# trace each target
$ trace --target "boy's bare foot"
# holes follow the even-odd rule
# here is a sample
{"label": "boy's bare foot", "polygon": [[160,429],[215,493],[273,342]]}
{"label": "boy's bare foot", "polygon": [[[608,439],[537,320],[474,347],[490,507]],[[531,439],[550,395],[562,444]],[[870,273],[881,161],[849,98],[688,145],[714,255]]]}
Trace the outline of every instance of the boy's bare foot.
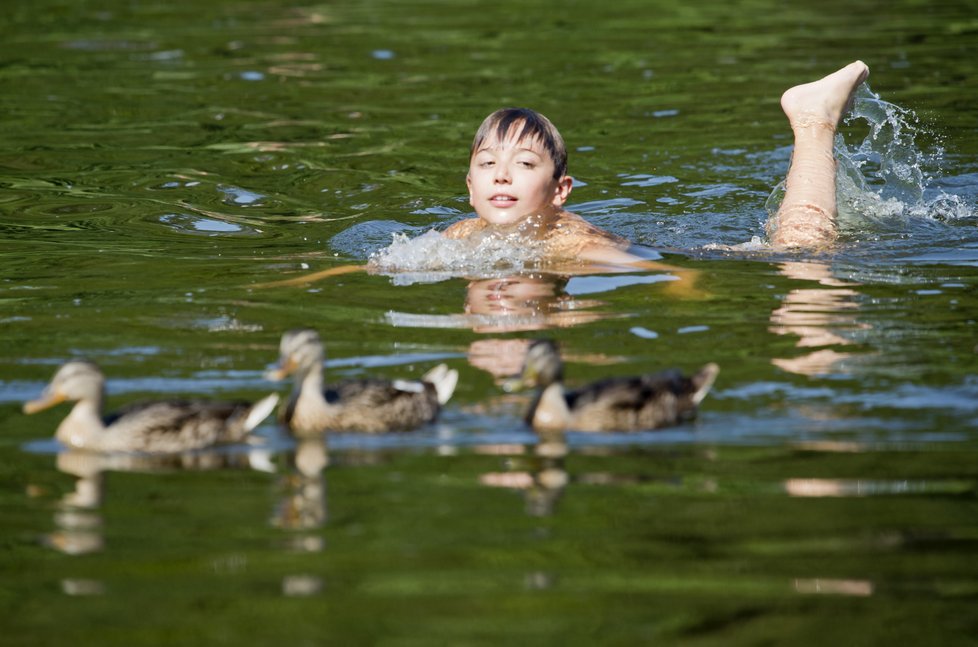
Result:
{"label": "boy's bare foot", "polygon": [[853,94],[857,88],[869,75],[868,65],[858,60],[816,81],[792,87],[782,95],[781,104],[793,130],[814,126],[827,127],[834,131],[841,119],[851,106]]}

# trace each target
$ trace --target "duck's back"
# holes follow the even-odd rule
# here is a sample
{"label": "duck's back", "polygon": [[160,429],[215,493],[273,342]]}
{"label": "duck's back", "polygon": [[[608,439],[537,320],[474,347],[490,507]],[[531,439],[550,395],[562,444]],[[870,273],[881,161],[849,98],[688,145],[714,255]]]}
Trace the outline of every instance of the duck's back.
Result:
{"label": "duck's back", "polygon": [[246,433],[244,419],[251,406],[248,402],[213,402],[186,400],[174,400],[132,404],[105,418],[106,431],[101,435],[100,449],[108,451],[174,452],[198,449],[216,444],[239,442]]}
{"label": "duck's back", "polygon": [[572,416],[571,428],[586,431],[602,431],[654,429],[678,423],[695,416],[699,386],[676,370],[671,370],[660,373],[630,377],[604,379],[568,393],[566,397]]}
{"label": "duck's back", "polygon": [[361,380],[343,383],[325,393],[327,401],[338,406],[340,410],[337,417],[342,421],[342,428],[373,433],[408,430],[435,419],[440,408],[435,388],[431,384],[418,381]]}
{"label": "duck's back", "polygon": [[418,381],[391,381],[380,379],[362,380],[352,380],[327,386],[322,393],[323,402],[317,406],[307,402],[302,395],[292,401],[286,413],[286,420],[293,431],[300,434],[327,431],[347,431],[373,433],[410,430],[434,419],[440,410],[436,389],[429,383]]}

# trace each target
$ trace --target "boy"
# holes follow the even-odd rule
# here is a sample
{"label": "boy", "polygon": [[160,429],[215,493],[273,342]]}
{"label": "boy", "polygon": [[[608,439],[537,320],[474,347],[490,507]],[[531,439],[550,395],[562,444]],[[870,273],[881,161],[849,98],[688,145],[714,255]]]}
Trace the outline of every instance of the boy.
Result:
{"label": "boy", "polygon": [[562,208],[572,189],[572,178],[566,174],[567,154],[564,142],[558,131],[545,116],[527,108],[504,108],[489,115],[478,129],[471,148],[469,169],[466,179],[470,203],[479,217],[458,222],[447,228],[442,235],[452,239],[470,239],[492,234],[507,235],[515,233],[524,239],[538,241],[544,258],[549,261],[632,262],[639,259],[623,252],[629,245],[627,240],[604,231]]}
{"label": "boy", "polygon": [[[628,241],[588,223],[584,219],[563,209],[572,189],[573,179],[566,174],[567,152],[560,134],[547,118],[527,108],[507,108],[496,111],[484,120],[474,138],[466,180],[470,203],[478,216],[452,224],[442,234],[449,239],[477,242],[485,236],[514,234],[540,245],[542,260],[550,263],[585,262],[671,271],[679,279],[666,288],[693,294],[694,270],[681,270],[640,258],[628,251]],[[856,61],[819,80],[792,87],[784,93],[780,102],[794,133],[794,149],[786,180],[786,193],[778,212],[767,224],[770,241],[775,247],[825,248],[836,239],[836,201],[834,139],[837,126],[850,105],[854,91],[868,77],[869,69],[862,61]],[[303,284],[330,276],[366,269],[362,266],[343,266],[263,286]]]}
{"label": "boy", "polygon": [[[628,252],[629,242],[594,226],[562,208],[572,189],[572,178],[566,174],[567,152],[560,134],[546,117],[526,108],[505,108],[488,115],[478,130],[471,149],[469,171],[466,178],[470,203],[478,217],[454,223],[442,233],[450,239],[468,239],[494,233],[503,234],[518,233],[524,238],[541,241],[544,258],[549,261],[581,260],[599,263],[650,265]],[[834,242],[836,213],[834,133],[852,98],[852,94],[868,75],[868,67],[859,60],[817,81],[793,87],[784,93],[781,103],[795,136],[795,148],[786,181],[786,193],[781,207],[768,228],[772,245],[784,247],[822,247]]]}

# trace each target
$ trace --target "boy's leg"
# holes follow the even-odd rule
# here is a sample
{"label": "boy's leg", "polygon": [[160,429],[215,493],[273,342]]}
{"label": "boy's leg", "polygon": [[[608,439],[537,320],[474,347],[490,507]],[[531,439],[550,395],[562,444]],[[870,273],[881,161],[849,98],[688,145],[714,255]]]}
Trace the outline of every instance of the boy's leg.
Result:
{"label": "boy's leg", "polygon": [[781,104],[794,134],[794,149],[786,180],[786,193],[772,224],[771,243],[778,246],[822,247],[831,244],[836,239],[836,164],[833,153],[835,133],[839,122],[850,106],[853,93],[869,74],[869,68],[861,61],[857,61],[819,80],[791,88],[782,95]]}

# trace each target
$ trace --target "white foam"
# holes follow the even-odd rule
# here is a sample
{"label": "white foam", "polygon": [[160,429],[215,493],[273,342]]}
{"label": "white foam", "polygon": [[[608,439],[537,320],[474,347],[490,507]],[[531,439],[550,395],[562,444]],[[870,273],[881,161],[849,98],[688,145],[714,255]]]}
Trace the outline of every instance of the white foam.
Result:
{"label": "white foam", "polygon": [[541,245],[538,241],[528,240],[519,233],[505,235],[492,233],[461,240],[449,239],[434,229],[412,238],[402,233],[394,233],[392,244],[370,255],[369,264],[380,273],[396,273],[395,281],[399,283],[432,282],[468,273],[490,276],[495,272],[508,273],[538,266],[541,258]]}

